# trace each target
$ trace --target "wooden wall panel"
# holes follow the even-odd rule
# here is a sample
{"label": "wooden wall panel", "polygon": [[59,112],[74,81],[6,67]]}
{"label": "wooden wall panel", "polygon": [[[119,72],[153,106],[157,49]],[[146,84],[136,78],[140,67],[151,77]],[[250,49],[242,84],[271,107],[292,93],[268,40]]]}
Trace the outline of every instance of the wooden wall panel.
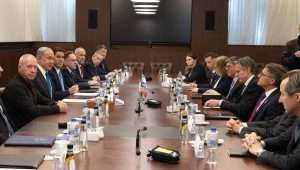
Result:
{"label": "wooden wall panel", "polygon": [[[124,61],[144,61],[146,65],[146,71],[149,71],[149,63],[152,61],[172,61],[175,70],[183,69],[184,65],[184,59],[185,55],[188,51],[192,51],[198,55],[201,56],[209,51],[213,51],[223,55],[232,55],[243,56],[247,55],[252,56],[259,62],[279,62],[283,46],[227,46],[228,18],[228,0],[193,0],[192,21],[192,40],[191,47],[180,47],[154,46],[150,48],[147,46],[113,46],[109,51],[108,63],[111,68],[120,67],[123,60]],[[0,63],[6,70],[4,78],[0,80],[0,84],[5,84],[10,76],[16,72],[16,59],[23,53],[29,51],[34,51],[41,46],[48,46],[52,47],[57,46],[62,46],[67,49],[73,49],[78,46],[82,46],[87,49],[88,56],[91,56],[95,48],[99,44],[104,44],[109,45],[110,39],[110,0],[77,0],[76,29],[76,43],[33,43],[25,46],[18,43],[11,43],[8,49],[6,47],[0,48]],[[214,31],[204,31],[204,24],[205,10],[215,10],[216,12],[215,26],[216,30]],[[88,9],[94,9],[98,10],[98,29],[88,29]]]}

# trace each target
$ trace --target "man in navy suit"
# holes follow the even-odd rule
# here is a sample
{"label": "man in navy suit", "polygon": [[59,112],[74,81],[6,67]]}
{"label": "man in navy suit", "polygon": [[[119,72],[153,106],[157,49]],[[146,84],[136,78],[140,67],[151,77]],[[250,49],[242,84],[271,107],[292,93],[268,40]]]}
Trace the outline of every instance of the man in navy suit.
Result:
{"label": "man in navy suit", "polygon": [[256,68],[256,64],[254,60],[252,58],[248,57],[243,57],[238,60],[238,64],[236,65],[237,75],[239,80],[242,84],[242,86],[239,91],[238,95],[236,95],[230,100],[225,100],[227,99],[221,100],[208,100],[205,104],[205,106],[211,107],[215,107],[219,106],[222,109],[231,111],[233,113],[243,121],[247,121],[249,119],[250,115],[256,104],[256,103],[263,91],[263,88],[257,85],[257,79],[255,76]]}
{"label": "man in navy suit", "polygon": [[37,50],[36,57],[38,63],[37,68],[38,66],[36,78],[33,81],[33,83],[36,89],[44,96],[54,101],[55,99],[54,94],[55,90],[53,86],[53,85],[49,72],[52,68],[54,64],[54,54],[52,49],[47,47],[41,47]]}
{"label": "man in navy suit", "polygon": [[[248,127],[249,123],[251,126],[251,122],[266,121],[270,121],[274,119],[276,117],[280,115],[284,112],[283,106],[278,101],[280,94],[279,87],[281,79],[282,76],[286,73],[286,69],[282,66],[278,64],[272,63],[266,65],[259,75],[258,85],[259,85],[264,88],[265,92],[263,93],[261,98],[257,101],[256,106],[252,111],[252,112],[248,121],[248,123],[243,123],[238,120],[231,120],[226,123],[226,125],[229,131],[235,133],[241,134],[244,128]],[[251,132],[251,127],[250,129],[248,128]]]}
{"label": "man in navy suit", "polygon": [[64,50],[60,48],[55,48],[54,62],[54,66],[49,72],[52,82],[53,88],[55,89],[54,94],[55,101],[56,100],[62,100],[62,99],[79,91],[79,89],[78,85],[74,85],[69,88],[66,86],[64,77],[63,76],[61,71],[64,63]]}
{"label": "man in navy suit", "polygon": [[257,162],[270,165],[276,169],[291,170],[296,170],[300,169],[300,106],[300,70],[295,70],[289,72],[286,76],[281,83],[280,88],[281,95],[279,100],[283,105],[287,113],[291,114],[296,116],[297,118],[292,126],[286,131],[278,136],[261,140],[261,138],[254,133],[247,135],[245,139],[243,139],[243,145],[249,152],[257,157]]}

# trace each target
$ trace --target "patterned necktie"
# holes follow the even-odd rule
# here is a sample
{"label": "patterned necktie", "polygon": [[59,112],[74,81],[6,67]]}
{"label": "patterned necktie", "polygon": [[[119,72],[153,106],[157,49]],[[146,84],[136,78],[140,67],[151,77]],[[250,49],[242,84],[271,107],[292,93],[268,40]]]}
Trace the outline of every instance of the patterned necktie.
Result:
{"label": "patterned necktie", "polygon": [[8,136],[9,136],[13,135],[14,131],[7,118],[5,114],[4,113],[2,106],[0,104],[0,113],[5,123],[8,130]]}
{"label": "patterned necktie", "polygon": [[252,122],[253,121],[256,114],[256,113],[263,103],[265,98],[266,98],[265,92],[262,96],[261,94],[261,96],[257,102],[253,110],[252,111],[249,119],[248,122]]}
{"label": "patterned necktie", "polygon": [[62,91],[65,91],[64,81],[61,71],[59,71],[58,74],[59,79]]}
{"label": "patterned necktie", "polygon": [[48,72],[45,73],[46,81],[47,83],[50,96],[51,99],[53,99],[52,90],[52,85],[50,76]]}

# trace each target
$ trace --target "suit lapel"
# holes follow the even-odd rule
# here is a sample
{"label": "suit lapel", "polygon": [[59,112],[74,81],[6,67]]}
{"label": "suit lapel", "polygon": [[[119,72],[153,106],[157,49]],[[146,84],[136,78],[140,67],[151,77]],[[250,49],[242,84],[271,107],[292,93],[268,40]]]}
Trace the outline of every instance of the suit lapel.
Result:
{"label": "suit lapel", "polygon": [[38,79],[42,84],[43,91],[46,92],[48,98],[49,97],[50,99],[51,94],[49,94],[48,85],[48,84],[45,79],[40,70],[38,68]]}

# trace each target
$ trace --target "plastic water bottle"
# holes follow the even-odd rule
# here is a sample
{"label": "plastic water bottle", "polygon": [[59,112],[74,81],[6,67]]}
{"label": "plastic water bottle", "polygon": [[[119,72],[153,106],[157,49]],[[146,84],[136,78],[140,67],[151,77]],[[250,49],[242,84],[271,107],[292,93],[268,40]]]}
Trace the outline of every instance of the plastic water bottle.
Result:
{"label": "plastic water bottle", "polygon": [[216,128],[210,128],[207,132],[207,140],[208,152],[207,163],[210,164],[216,164],[216,152],[217,146],[218,132]]}
{"label": "plastic water bottle", "polygon": [[204,142],[204,138],[205,128],[202,126],[198,126],[197,124],[196,130],[197,128],[196,132],[197,130],[195,137],[194,149],[195,157],[201,159],[205,158]]}
{"label": "plastic water bottle", "polygon": [[70,143],[74,144],[73,145],[73,149],[74,153],[79,153],[80,151],[80,137],[79,139],[80,131],[80,127],[79,122],[73,119],[69,122],[68,123],[68,130],[70,138]]}
{"label": "plastic water bottle", "polygon": [[73,149],[73,144],[68,144],[67,147],[67,152],[65,160],[65,170],[76,170],[75,156],[73,151],[74,147]]}
{"label": "plastic water bottle", "polygon": [[87,142],[88,140],[87,133],[86,120],[82,119],[84,120],[81,120],[80,129],[80,151],[84,152],[87,151],[88,147],[88,142]]}

